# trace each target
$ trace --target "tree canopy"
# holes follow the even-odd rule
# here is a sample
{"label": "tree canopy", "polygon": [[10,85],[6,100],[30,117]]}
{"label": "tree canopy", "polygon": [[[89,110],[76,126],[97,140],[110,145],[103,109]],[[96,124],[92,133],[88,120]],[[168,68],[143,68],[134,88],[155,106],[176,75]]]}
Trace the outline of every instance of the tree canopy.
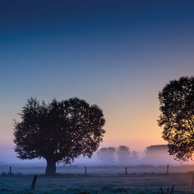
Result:
{"label": "tree canopy", "polygon": [[169,153],[175,156],[176,159],[181,160],[186,160],[193,157],[192,156],[194,149],[194,77],[182,77],[178,80],[174,80],[169,82],[163,89],[159,94],[160,108],[161,114],[158,121],[159,126],[163,126],[164,127],[162,136],[164,140],[168,141]]}
{"label": "tree canopy", "polygon": [[71,163],[74,159],[80,155],[91,157],[94,151],[96,151],[103,138],[105,121],[103,111],[96,105],[90,105],[84,100],[73,98],[66,100],[58,101],[54,98],[50,103],[40,102],[35,98],[29,98],[27,101],[20,114],[21,120],[20,122],[15,122],[14,133],[15,138],[14,141],[16,145],[15,150],[17,153],[18,158],[25,159],[44,158],[47,162],[46,174],[55,174],[56,170],[56,162],[62,162],[66,164]]}

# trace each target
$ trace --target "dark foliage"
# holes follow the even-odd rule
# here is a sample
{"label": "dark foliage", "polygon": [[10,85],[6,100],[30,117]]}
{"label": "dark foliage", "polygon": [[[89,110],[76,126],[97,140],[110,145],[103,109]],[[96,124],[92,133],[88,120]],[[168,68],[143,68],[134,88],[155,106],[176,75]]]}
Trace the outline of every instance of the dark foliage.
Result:
{"label": "dark foliage", "polygon": [[192,157],[192,154],[194,150],[194,77],[182,77],[178,80],[174,80],[167,84],[159,94],[160,108],[161,113],[160,117],[158,121],[159,126],[163,126],[164,128],[162,137],[167,141],[168,141],[169,151],[170,154],[173,155],[178,159],[182,160],[186,160]]}
{"label": "dark foliage", "polygon": [[80,155],[91,157],[93,152],[96,151],[102,139],[105,132],[102,128],[104,126],[105,122],[104,116],[102,110],[96,105],[89,105],[86,101],[76,98],[72,98],[68,100],[60,101],[54,99],[51,103],[47,104],[44,101],[40,103],[36,98],[29,98],[27,101],[20,114],[21,118],[21,122],[15,122],[14,134],[15,138],[14,141],[16,145],[15,150],[17,153],[19,158],[24,159],[45,158],[47,161],[47,169],[54,169],[50,173],[46,171],[47,174],[54,174],[56,170],[56,162],[63,162],[66,164],[71,163],[74,159]]}

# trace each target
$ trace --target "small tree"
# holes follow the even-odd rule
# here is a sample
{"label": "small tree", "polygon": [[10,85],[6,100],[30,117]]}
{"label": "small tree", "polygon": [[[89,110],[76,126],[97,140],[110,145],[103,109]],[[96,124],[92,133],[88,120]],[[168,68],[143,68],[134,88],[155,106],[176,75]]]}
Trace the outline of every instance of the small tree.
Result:
{"label": "small tree", "polygon": [[74,159],[80,155],[91,157],[94,151],[96,151],[100,143],[105,132],[102,128],[104,126],[105,122],[104,116],[102,110],[96,105],[89,105],[86,101],[76,98],[72,98],[68,100],[58,101],[55,98],[51,103],[47,104],[44,101],[40,103],[36,98],[29,98],[27,101],[20,114],[21,118],[21,122],[15,122],[14,134],[15,138],[14,141],[16,145],[15,150],[17,153],[17,158],[24,159],[44,158],[47,162],[46,175],[54,175],[56,172],[56,163],[63,162],[66,164],[71,163]]}
{"label": "small tree", "polygon": [[139,152],[133,151],[132,151],[130,159],[132,162],[137,162],[139,160],[138,153]]}
{"label": "small tree", "polygon": [[121,146],[118,147],[117,150],[118,161],[122,164],[126,164],[129,163],[131,155],[131,153],[129,147],[121,145]]}
{"label": "small tree", "polygon": [[148,164],[161,165],[172,163],[175,163],[175,161],[172,156],[169,155],[168,150],[168,145],[150,145],[152,146],[148,146],[145,150],[144,155],[144,159],[143,157],[142,161]]}
{"label": "small tree", "polygon": [[159,126],[164,126],[163,135],[162,137],[167,141],[168,141],[169,153],[175,156],[176,159],[181,160],[186,160],[192,157],[194,149],[194,77],[182,77],[178,80],[174,80],[169,82],[163,89],[159,94],[160,108],[161,113],[160,117],[158,121]]}
{"label": "small tree", "polygon": [[116,151],[116,148],[112,147],[104,147],[100,149],[97,153],[98,158],[103,162],[107,163],[108,164],[112,163],[114,160],[114,155]]}

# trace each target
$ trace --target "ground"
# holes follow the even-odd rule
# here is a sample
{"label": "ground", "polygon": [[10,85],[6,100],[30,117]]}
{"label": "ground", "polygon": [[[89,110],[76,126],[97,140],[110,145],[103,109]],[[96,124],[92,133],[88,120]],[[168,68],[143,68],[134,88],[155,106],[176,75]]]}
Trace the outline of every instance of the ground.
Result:
{"label": "ground", "polygon": [[[136,168],[137,173],[132,172],[132,167],[131,172],[125,173],[123,168],[119,167],[98,167],[92,168],[88,167],[88,172],[86,176],[84,173],[84,169],[81,167],[71,167],[70,169],[66,168],[68,173],[57,174],[57,176],[51,177],[46,177],[45,175],[36,173],[38,176],[34,191],[30,189],[32,184],[33,176],[32,169],[31,174],[25,174],[17,173],[13,175],[9,175],[6,173],[2,173],[0,177],[0,193],[5,194],[62,194],[78,194],[80,193],[99,194],[158,194],[163,193],[158,189],[162,187],[163,191],[166,193],[167,188],[171,189],[174,184],[174,194],[189,194],[194,193],[192,190],[192,184],[193,172],[171,172],[170,171],[168,175],[165,171],[161,172],[157,172],[165,169],[164,167],[159,170],[159,168],[152,168],[153,172],[146,172],[146,167],[143,173],[143,167],[134,167],[133,170]],[[107,171],[113,168],[116,171]],[[119,173],[119,169],[123,171]],[[128,170],[130,170],[130,166]]]}

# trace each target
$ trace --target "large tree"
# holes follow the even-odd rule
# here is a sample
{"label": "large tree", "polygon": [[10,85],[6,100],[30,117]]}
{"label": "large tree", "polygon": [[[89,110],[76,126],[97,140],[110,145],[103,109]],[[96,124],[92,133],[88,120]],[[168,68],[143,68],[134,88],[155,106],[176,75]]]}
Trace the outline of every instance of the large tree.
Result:
{"label": "large tree", "polygon": [[15,122],[14,133],[15,138],[14,141],[16,145],[15,150],[17,153],[17,157],[21,159],[26,159],[43,158],[47,160],[46,175],[54,175],[56,172],[56,163],[62,162],[66,164],[71,163],[74,159],[80,155],[91,157],[94,151],[96,151],[102,139],[105,132],[103,128],[105,121],[103,111],[96,105],[89,105],[86,101],[76,98],[72,98],[68,100],[58,101],[55,99],[51,101],[51,103],[40,102],[35,98],[29,98],[27,101],[20,114],[21,118],[21,122]]}
{"label": "large tree", "polygon": [[159,126],[164,126],[163,135],[164,140],[168,141],[169,153],[175,156],[176,159],[181,160],[186,160],[193,157],[192,156],[194,149],[194,77],[182,77],[178,80],[174,80],[169,82],[163,89],[159,94],[160,108],[161,114],[158,121]]}

